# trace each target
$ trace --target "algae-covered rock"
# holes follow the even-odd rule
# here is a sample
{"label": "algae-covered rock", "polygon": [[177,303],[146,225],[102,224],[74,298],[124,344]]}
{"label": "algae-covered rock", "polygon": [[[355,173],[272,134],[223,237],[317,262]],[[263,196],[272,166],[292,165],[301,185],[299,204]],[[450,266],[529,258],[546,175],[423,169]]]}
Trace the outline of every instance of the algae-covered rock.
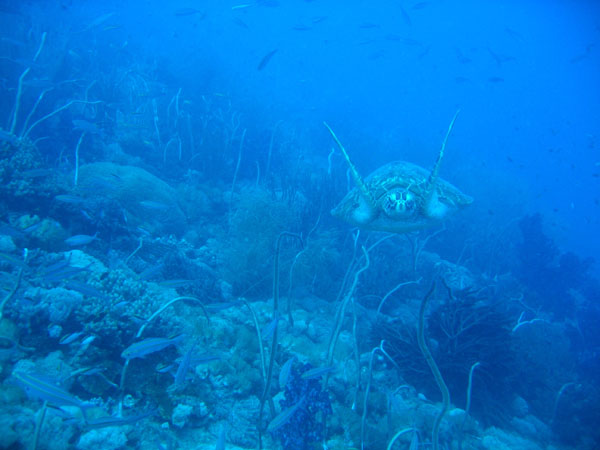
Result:
{"label": "algae-covered rock", "polygon": [[8,254],[13,252],[17,250],[17,248],[13,241],[11,237],[6,235],[0,235],[0,252]]}
{"label": "algae-covered rock", "polygon": [[186,423],[193,412],[193,407],[189,405],[178,404],[174,410],[172,414],[171,422],[175,427],[179,428],[183,428]]}
{"label": "algae-covered rock", "polygon": [[105,428],[91,430],[83,434],[77,444],[76,448],[80,450],[89,450],[101,448],[105,450],[115,450],[124,447],[127,442],[127,437],[123,430],[117,427],[109,427]]}
{"label": "algae-covered rock", "polygon": [[480,443],[481,448],[493,450],[509,450],[513,449],[532,450],[540,450],[542,447],[535,442],[522,438],[522,437],[495,427],[491,427],[485,430],[484,434],[481,438]]}
{"label": "algae-covered rock", "polygon": [[79,177],[77,194],[92,202],[96,201],[100,204],[107,201],[116,202],[122,210],[122,214],[128,225],[134,228],[140,227],[149,232],[166,233],[180,235],[185,230],[186,219],[179,205],[176,191],[161,179],[141,168],[133,166],[127,166],[106,162],[102,162],[84,165],[79,168]]}
{"label": "algae-covered rock", "polygon": [[31,239],[30,245],[49,251],[58,251],[64,244],[64,239],[68,238],[68,233],[64,230],[60,223],[55,220],[48,218],[41,218],[36,215],[25,214],[17,218],[12,225],[21,230],[31,229],[29,235]]}

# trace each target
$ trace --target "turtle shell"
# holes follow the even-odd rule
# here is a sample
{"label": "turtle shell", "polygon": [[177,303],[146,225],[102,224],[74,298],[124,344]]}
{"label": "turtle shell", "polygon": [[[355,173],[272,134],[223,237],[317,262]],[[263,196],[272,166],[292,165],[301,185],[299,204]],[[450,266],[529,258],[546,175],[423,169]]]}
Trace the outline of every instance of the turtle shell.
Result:
{"label": "turtle shell", "polygon": [[376,170],[363,180],[369,194],[368,198],[357,188],[352,189],[332,211],[332,215],[362,229],[398,233],[402,233],[426,228],[438,224],[454,212],[472,203],[473,199],[448,182],[440,178],[436,179],[433,186],[429,186],[428,180],[430,172],[417,165],[403,161],[395,161],[387,164]]}

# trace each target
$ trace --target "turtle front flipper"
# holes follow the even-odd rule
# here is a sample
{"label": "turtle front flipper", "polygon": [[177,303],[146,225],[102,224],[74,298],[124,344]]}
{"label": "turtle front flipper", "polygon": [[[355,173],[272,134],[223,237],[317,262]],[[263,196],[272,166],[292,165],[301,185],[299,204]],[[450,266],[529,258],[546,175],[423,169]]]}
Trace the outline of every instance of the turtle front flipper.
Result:
{"label": "turtle front flipper", "polygon": [[424,197],[424,215],[433,219],[440,220],[444,218],[448,211],[448,206],[443,203],[439,200],[439,196],[436,190],[436,183],[439,178],[439,171],[444,153],[446,144],[460,110],[459,108],[456,112],[449,126],[436,161],[432,170],[427,180]]}
{"label": "turtle front flipper", "polygon": [[360,194],[360,205],[356,213],[357,217],[356,217],[359,222],[367,223],[372,220],[377,208],[376,202],[368,188],[349,157],[344,147],[337,137],[335,133],[327,123],[323,121],[323,123],[329,131],[340,149],[349,167],[351,175],[356,184]]}

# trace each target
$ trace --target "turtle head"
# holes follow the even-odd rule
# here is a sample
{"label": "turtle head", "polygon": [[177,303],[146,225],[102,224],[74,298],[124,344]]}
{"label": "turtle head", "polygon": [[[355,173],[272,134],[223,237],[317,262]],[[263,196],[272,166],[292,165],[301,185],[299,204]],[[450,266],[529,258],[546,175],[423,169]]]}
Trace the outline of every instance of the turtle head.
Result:
{"label": "turtle head", "polygon": [[397,189],[393,189],[387,192],[381,200],[381,210],[386,216],[393,220],[404,220],[413,217],[417,211],[417,203],[415,195],[408,189],[399,188]]}

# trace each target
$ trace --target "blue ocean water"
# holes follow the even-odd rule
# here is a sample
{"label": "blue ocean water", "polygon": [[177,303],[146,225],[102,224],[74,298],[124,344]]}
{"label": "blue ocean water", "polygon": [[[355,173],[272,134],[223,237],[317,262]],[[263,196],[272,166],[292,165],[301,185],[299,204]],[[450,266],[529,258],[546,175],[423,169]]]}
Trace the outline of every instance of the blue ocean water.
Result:
{"label": "blue ocean water", "polygon": [[286,449],[407,448],[599,448],[600,278],[598,229],[600,220],[600,4],[593,1],[362,1],[287,0],[145,2],[0,1],[0,383],[0,448],[282,448]]}

